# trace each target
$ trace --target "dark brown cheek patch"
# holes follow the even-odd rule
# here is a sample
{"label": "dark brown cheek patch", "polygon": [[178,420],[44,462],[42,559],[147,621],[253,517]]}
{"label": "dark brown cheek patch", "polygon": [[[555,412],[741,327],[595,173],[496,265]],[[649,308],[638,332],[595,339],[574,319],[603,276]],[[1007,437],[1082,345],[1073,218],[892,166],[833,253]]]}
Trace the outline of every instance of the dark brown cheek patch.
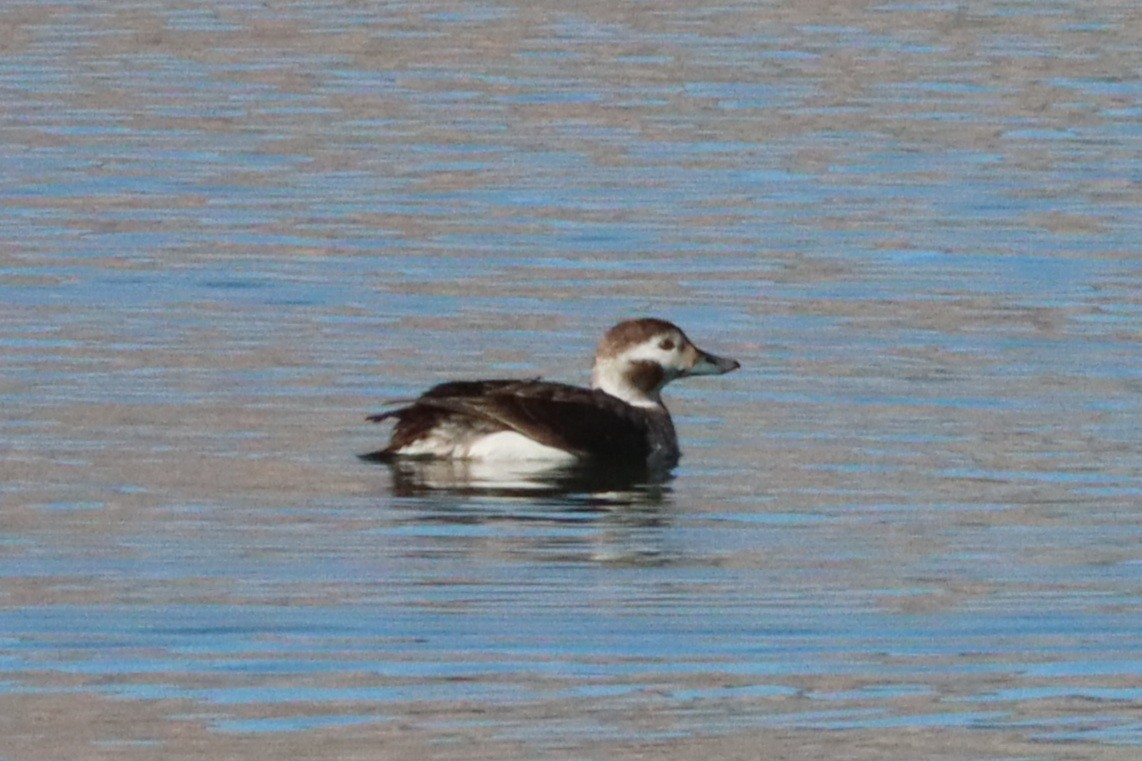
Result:
{"label": "dark brown cheek patch", "polygon": [[642,391],[648,393],[658,388],[662,383],[665,377],[665,370],[655,362],[649,361],[639,361],[632,363],[629,379],[632,385]]}

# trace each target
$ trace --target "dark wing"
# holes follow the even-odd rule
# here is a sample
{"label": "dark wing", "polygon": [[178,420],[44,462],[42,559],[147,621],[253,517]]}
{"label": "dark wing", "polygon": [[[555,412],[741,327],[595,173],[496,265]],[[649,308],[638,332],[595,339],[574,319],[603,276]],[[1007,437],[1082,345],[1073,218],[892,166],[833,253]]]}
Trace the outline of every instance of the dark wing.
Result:
{"label": "dark wing", "polygon": [[[402,405],[394,409],[371,415],[366,418],[369,422],[380,422],[394,418],[396,422],[388,447],[360,456],[364,459],[374,461],[390,461],[398,457],[401,450],[432,434],[451,419],[457,418],[456,414],[436,404],[440,400],[472,398],[505,390],[518,385],[536,381],[504,380],[449,382],[435,386],[414,400],[391,402]],[[473,418],[469,415],[460,415],[468,420],[468,428],[478,433],[490,433],[500,430],[506,430],[504,426]]]}
{"label": "dark wing", "polygon": [[600,391],[535,380],[493,380],[443,383],[432,388],[408,406],[368,417],[374,422],[396,417],[398,423],[387,451],[390,455],[450,418],[463,418],[484,431],[513,430],[544,445],[572,452],[581,457],[595,457],[613,462],[626,461],[644,462],[649,455],[648,412],[631,406]]}
{"label": "dark wing", "polygon": [[379,422],[396,417],[426,400],[475,397],[509,390],[514,387],[538,383],[539,379],[529,380],[512,379],[508,380],[460,381],[441,383],[431,388],[416,399],[391,401],[387,404],[401,404],[406,406],[368,416],[366,420],[372,422]]}
{"label": "dark wing", "polygon": [[599,391],[561,384],[532,381],[524,381],[484,389],[482,393],[451,395],[437,394],[420,398],[417,404],[476,419],[503,429],[515,431],[545,445],[572,452],[581,457],[596,457],[610,461],[629,460],[645,462],[649,452],[647,413]]}

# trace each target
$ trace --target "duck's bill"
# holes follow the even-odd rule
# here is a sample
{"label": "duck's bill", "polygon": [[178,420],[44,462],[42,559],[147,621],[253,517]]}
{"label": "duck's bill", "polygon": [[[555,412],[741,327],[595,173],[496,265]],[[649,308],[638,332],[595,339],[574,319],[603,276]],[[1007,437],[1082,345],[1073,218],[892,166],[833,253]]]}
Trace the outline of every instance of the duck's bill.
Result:
{"label": "duck's bill", "polygon": [[725,358],[699,351],[699,355],[697,360],[688,373],[690,375],[718,375],[727,373],[737,369],[741,366],[737,360]]}

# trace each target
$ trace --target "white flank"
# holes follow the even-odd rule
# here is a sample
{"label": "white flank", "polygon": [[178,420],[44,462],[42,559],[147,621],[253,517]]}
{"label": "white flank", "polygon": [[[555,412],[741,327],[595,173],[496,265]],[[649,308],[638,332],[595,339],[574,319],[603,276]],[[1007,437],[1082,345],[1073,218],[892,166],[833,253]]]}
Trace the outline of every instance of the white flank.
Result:
{"label": "white flank", "polygon": [[578,458],[566,451],[544,445],[514,431],[502,431],[479,437],[467,447],[467,457],[474,460],[490,461],[533,460],[570,462]]}
{"label": "white flank", "polygon": [[456,456],[456,441],[445,434],[435,433],[414,441],[397,451],[399,456],[420,457],[428,456],[447,459]]}

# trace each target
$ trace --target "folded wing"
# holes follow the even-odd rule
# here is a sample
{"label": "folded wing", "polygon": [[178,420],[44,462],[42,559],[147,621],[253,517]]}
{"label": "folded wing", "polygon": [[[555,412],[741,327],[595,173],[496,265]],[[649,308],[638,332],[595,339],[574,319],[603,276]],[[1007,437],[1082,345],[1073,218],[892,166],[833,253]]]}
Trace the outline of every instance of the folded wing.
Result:
{"label": "folded wing", "polygon": [[390,456],[438,427],[455,423],[478,432],[514,431],[547,446],[571,452],[581,457],[593,457],[610,461],[645,461],[649,451],[647,413],[599,391],[561,384],[536,381],[495,380],[445,383],[432,388],[410,405],[369,417],[373,422],[396,417],[397,423],[388,452]]}

